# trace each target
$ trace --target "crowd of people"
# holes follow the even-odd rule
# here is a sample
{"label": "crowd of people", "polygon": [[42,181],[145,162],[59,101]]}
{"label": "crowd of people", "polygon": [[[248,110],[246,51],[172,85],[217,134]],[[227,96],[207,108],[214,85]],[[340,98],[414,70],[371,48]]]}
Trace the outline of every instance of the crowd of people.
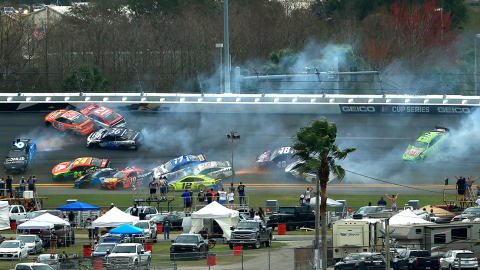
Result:
{"label": "crowd of people", "polygon": [[[239,200],[239,205],[246,205],[245,194],[245,189],[246,187],[241,181],[235,190],[235,188],[232,182],[227,192],[223,187],[215,192],[214,188],[206,189],[207,190],[200,189],[196,197],[196,202],[200,209],[216,200],[220,204],[226,206],[228,202],[228,208],[234,210],[235,208],[235,192],[237,192]],[[190,212],[194,198],[194,193],[189,189],[185,189],[181,196],[184,201],[184,206],[186,213]]]}
{"label": "crowd of people", "polygon": [[[463,178],[465,177],[459,176],[460,177],[455,176],[456,180],[457,180],[456,185],[456,187],[458,195],[458,200],[461,201],[466,201],[467,199],[467,195],[470,195],[470,200],[473,200],[474,196],[473,188],[473,184],[477,181],[478,177],[472,180],[472,176],[468,177],[468,179]],[[448,185],[448,178],[445,178],[445,185]],[[477,189],[480,190],[480,186],[477,186]]]}
{"label": "crowd of people", "polygon": [[[5,180],[2,176],[0,179],[0,197],[14,198],[13,197],[13,181],[14,183],[13,175],[8,175],[6,179]],[[30,175],[26,181],[24,176],[22,176],[19,182],[20,190],[22,192],[27,190],[27,186],[29,191],[33,191],[35,194],[36,190],[36,186],[37,180],[35,176],[36,175]]]}

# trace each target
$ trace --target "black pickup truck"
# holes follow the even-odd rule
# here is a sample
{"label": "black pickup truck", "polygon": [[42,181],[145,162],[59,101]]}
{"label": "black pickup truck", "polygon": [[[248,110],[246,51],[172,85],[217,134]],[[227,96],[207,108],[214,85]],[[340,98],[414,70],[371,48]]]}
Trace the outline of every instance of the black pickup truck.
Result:
{"label": "black pickup truck", "polygon": [[314,228],[315,220],[315,215],[311,206],[291,206],[289,207],[280,207],[277,213],[271,214],[267,223],[267,227],[271,227],[273,229],[280,224],[286,224],[286,230],[289,231],[295,230],[298,227],[305,227]]}
{"label": "black pickup truck", "polygon": [[266,227],[263,221],[245,220],[239,222],[236,227],[231,227],[232,232],[231,234],[231,238],[229,242],[229,246],[232,250],[234,246],[242,245],[243,246],[252,245],[254,249],[259,249],[263,243],[267,247],[271,247],[272,235],[272,229]]}
{"label": "black pickup truck", "polygon": [[394,270],[440,270],[440,261],[438,257],[431,257],[429,250],[405,250],[400,252],[398,258],[395,259],[393,266]]}

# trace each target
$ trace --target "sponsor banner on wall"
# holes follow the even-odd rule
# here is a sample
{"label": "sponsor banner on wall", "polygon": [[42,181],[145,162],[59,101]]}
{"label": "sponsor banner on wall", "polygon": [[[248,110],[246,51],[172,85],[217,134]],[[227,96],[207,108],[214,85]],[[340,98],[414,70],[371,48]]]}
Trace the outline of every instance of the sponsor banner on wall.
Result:
{"label": "sponsor banner on wall", "polygon": [[358,104],[340,104],[340,109],[342,114],[432,114],[455,115],[460,115],[471,114],[476,110],[477,106],[446,105],[372,105],[364,104],[366,105]]}

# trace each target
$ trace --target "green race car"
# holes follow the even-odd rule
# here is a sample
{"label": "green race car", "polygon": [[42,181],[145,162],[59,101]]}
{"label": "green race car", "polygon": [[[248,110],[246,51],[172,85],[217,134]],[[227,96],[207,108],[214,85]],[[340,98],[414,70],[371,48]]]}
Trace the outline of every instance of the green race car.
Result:
{"label": "green race car", "polygon": [[195,176],[187,176],[176,182],[169,182],[169,190],[172,191],[174,190],[181,191],[188,189],[195,190],[204,190],[212,188],[215,190],[221,189],[223,186],[222,179],[214,179],[207,176],[201,175],[197,175]]}
{"label": "green race car", "polygon": [[413,145],[409,145],[407,149],[403,155],[403,162],[408,163],[415,163],[420,161],[425,160],[429,157],[436,154],[441,147],[444,142],[448,139],[449,135],[449,129],[447,128],[435,126],[435,130],[423,133],[417,140]]}

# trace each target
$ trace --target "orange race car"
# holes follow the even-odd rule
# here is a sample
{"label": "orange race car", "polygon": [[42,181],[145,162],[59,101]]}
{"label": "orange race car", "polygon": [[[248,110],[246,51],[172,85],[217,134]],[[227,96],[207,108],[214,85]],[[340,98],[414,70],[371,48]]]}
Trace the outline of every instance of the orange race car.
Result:
{"label": "orange race car", "polygon": [[45,119],[45,123],[47,126],[52,125],[57,129],[70,133],[78,135],[87,135],[93,131],[94,131],[94,122],[88,117],[76,111],[58,110],[47,115]]}
{"label": "orange race car", "polygon": [[147,171],[133,167],[128,167],[118,172],[112,177],[101,180],[101,189],[120,189],[148,185],[153,178],[153,171]]}

